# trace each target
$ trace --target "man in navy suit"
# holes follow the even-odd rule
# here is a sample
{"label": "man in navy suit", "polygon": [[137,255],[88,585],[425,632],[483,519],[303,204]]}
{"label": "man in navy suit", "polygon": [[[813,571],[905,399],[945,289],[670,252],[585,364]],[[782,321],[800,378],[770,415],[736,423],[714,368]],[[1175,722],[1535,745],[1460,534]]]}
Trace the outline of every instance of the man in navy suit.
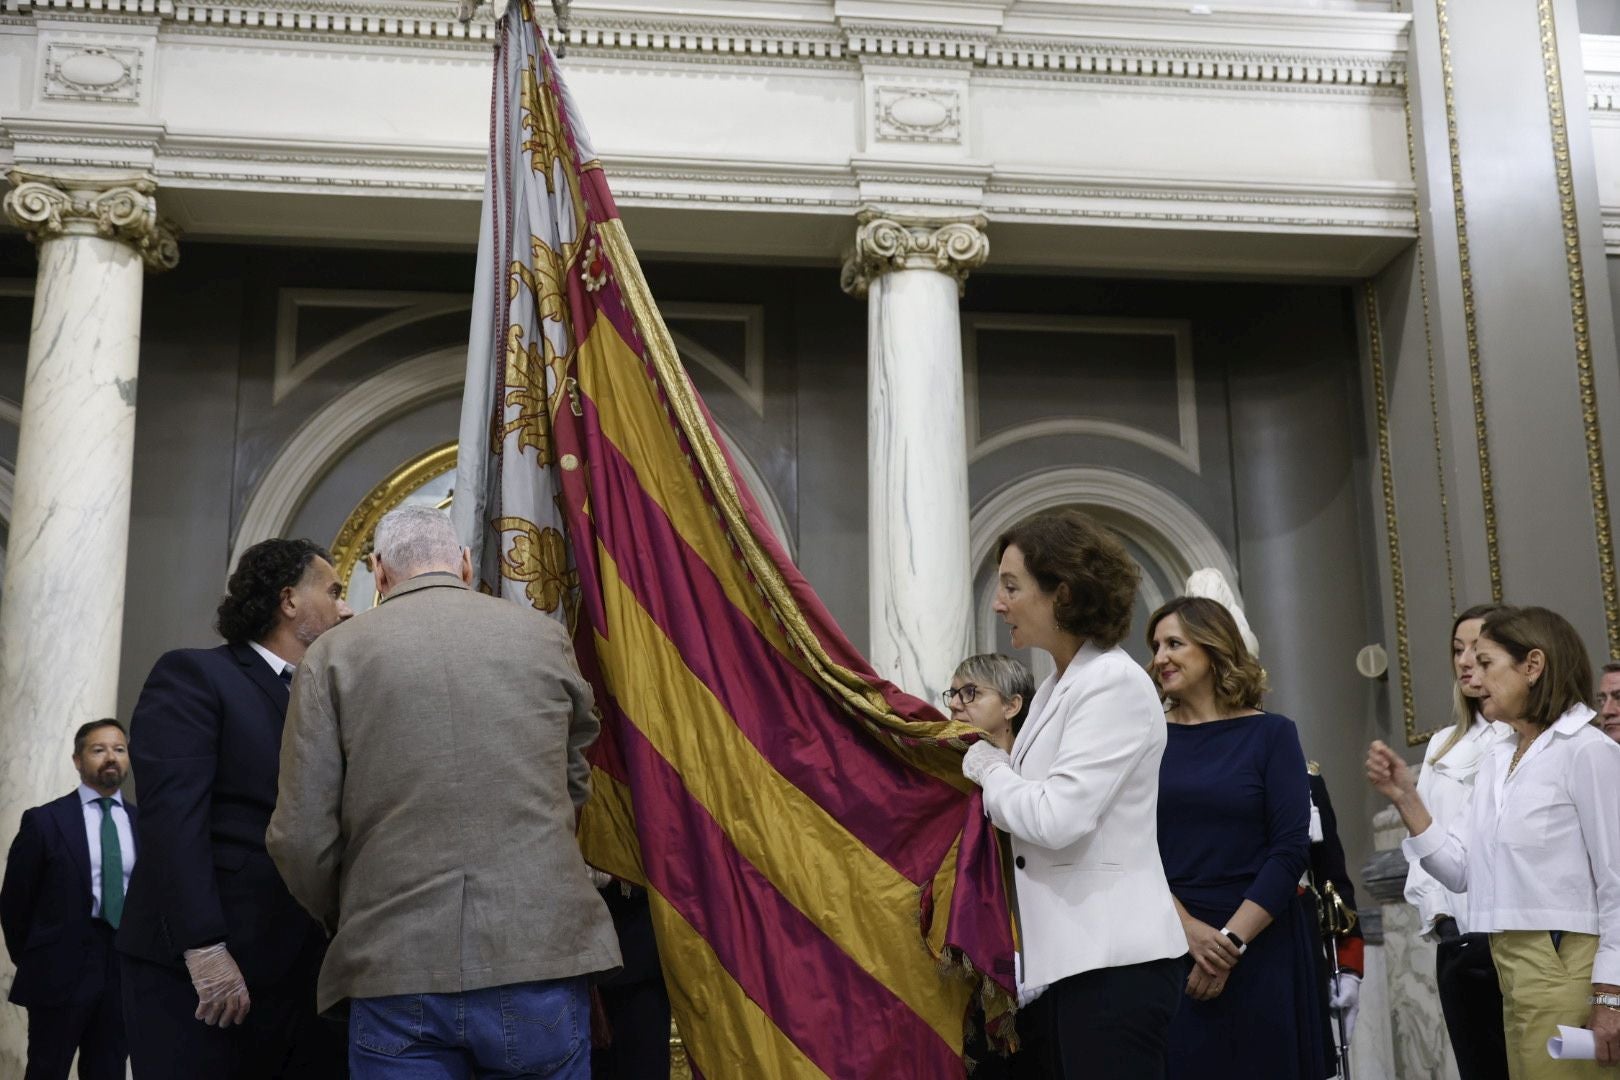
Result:
{"label": "man in navy suit", "polygon": [[75,734],[72,760],[82,780],[76,791],[23,814],[20,829],[10,849],[0,893],[0,919],[6,947],[17,969],[9,999],[29,1012],[27,1080],[66,1080],[75,1052],[80,1056],[79,1080],[123,1080],[127,1053],[121,1007],[118,959],[113,948],[114,930],[120,923],[129,876],[136,859],[135,805],[125,802],[119,790],[129,768],[125,729],[114,719],[85,723]]}
{"label": "man in navy suit", "polygon": [[121,954],[125,1021],[136,1079],[323,1078],[346,1075],[346,1034],[316,1015],[315,984],[326,946],[325,931],[292,899],[265,848],[265,832],[277,798],[281,736],[293,670],[317,636],[351,615],[327,552],[308,540],[274,539],[252,546],[240,558],[216,617],[224,646],[170,651],[156,661],[131,716],[131,753],[143,810],[139,826],[141,861],[133,878],[116,946]]}

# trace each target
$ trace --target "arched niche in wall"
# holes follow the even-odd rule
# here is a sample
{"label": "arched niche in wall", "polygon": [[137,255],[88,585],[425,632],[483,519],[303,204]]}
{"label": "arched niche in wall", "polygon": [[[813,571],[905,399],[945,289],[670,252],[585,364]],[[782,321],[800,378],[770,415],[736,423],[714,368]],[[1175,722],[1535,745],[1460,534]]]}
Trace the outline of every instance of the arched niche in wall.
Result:
{"label": "arched niche in wall", "polygon": [[[981,651],[1021,655],[1010,644],[1005,626],[990,608],[998,584],[996,542],[1002,533],[1029,514],[1062,506],[1075,506],[1118,533],[1143,571],[1131,634],[1122,645],[1145,662],[1146,650],[1141,641],[1142,622],[1168,597],[1179,594],[1190,572],[1207,566],[1221,571],[1241,600],[1234,561],[1214,533],[1193,510],[1167,491],[1139,477],[1116,470],[1097,467],[1068,467],[1031,474],[996,492],[973,513],[970,524],[970,555],[975,572],[977,648]],[[1023,656],[1039,681],[1052,671],[1051,659],[1044,653]]]}
{"label": "arched niche in wall", "polygon": [[[298,520],[302,509],[326,479],[361,446],[398,421],[431,406],[449,404],[460,395],[464,379],[465,351],[459,348],[434,351],[396,364],[353,386],[311,415],[278,453],[255,488],[238,526],[231,556],[232,567],[244,549],[264,539],[285,534]],[[360,508],[382,490],[399,495],[397,504],[413,496],[426,497],[420,487],[428,482],[453,487],[453,473],[442,470],[413,486],[404,482],[421,475],[423,455],[443,454],[443,432],[419,439],[419,448],[390,471],[385,465],[349,491],[344,505]],[[721,434],[742,478],[759,503],[768,524],[790,555],[795,551],[781,506],[753,462],[723,430]],[[317,540],[338,534],[343,519],[340,515],[321,533],[308,529]],[[370,534],[362,538],[363,549],[369,550]],[[448,457],[453,471],[453,451]]]}

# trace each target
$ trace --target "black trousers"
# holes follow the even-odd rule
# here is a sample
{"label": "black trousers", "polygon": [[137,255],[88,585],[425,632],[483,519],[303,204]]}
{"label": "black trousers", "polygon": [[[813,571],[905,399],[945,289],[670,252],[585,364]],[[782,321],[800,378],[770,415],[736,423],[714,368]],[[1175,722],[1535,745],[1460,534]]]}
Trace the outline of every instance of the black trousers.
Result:
{"label": "black trousers", "polygon": [[25,1080],[67,1080],[75,1053],[79,1054],[78,1080],[124,1080],[127,1051],[121,1002],[118,956],[113,948],[114,930],[106,922],[96,919],[88,945],[90,955],[86,969],[94,975],[67,1003],[57,1006],[39,1006],[28,1008],[28,1055]]}
{"label": "black trousers", "polygon": [[1167,1070],[1168,1032],[1185,986],[1185,959],[1175,958],[1085,972],[1059,980],[1018,1017],[1018,1033],[1023,1046],[1011,1062],[1012,1075],[1022,1080],[1164,1080]]}
{"label": "black trousers", "polygon": [[592,1052],[592,1080],[667,1080],[670,1074],[670,1047],[671,1005],[662,974],[647,894],[640,888],[623,889],[616,881],[600,891],[612,916],[624,964],[618,973],[597,985],[608,1024],[610,1040],[606,1046],[595,1046]]}
{"label": "black trousers", "polygon": [[251,1008],[243,1024],[228,1028],[212,1027],[194,1018],[199,1000],[185,969],[156,964],[128,956],[122,956],[123,1006],[134,1080],[339,1080],[347,1076],[347,1034],[344,1025],[324,1020],[316,1014],[314,993],[321,955],[316,948],[295,963],[289,977],[271,988],[250,988]]}
{"label": "black trousers", "polygon": [[1491,958],[1488,934],[1470,933],[1439,943],[1437,951],[1437,979],[1440,1002],[1457,1063],[1460,1080],[1508,1080],[1508,1072],[1503,1023],[1503,1002],[1496,970]]}

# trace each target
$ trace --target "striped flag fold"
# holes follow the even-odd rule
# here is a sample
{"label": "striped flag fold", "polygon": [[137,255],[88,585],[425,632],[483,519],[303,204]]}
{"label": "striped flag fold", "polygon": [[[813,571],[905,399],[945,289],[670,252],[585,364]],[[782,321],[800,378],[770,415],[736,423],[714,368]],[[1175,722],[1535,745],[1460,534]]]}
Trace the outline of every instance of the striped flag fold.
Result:
{"label": "striped flag fold", "polygon": [[696,1072],[716,1077],[961,1077],[964,1021],[977,1000],[996,1035],[1010,1034],[1012,932],[1001,847],[959,765],[971,731],[877,677],[844,637],[773,536],[684,370],[647,287],[603,174],[529,0],[517,0],[501,20],[492,91],[491,140],[453,512],[464,537],[473,537],[482,589],[564,619],[604,716],[580,842],[591,864],[647,888],[674,1013]]}

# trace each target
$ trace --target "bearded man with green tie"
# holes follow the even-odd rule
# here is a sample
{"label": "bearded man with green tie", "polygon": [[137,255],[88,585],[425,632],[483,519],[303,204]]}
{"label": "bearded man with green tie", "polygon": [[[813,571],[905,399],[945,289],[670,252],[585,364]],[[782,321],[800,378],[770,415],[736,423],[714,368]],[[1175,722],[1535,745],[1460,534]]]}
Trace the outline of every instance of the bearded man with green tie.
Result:
{"label": "bearded man with green tie", "polygon": [[76,791],[23,813],[19,831],[11,846],[0,891],[0,920],[6,946],[17,971],[8,1000],[27,1009],[29,1021],[27,1080],[65,1080],[77,1052],[80,1080],[123,1080],[127,1049],[121,1006],[118,958],[113,948],[114,932],[122,919],[125,891],[136,859],[135,808],[119,791],[128,771],[128,751],[124,727],[114,719],[86,722],[75,734],[72,761],[82,780]]}

